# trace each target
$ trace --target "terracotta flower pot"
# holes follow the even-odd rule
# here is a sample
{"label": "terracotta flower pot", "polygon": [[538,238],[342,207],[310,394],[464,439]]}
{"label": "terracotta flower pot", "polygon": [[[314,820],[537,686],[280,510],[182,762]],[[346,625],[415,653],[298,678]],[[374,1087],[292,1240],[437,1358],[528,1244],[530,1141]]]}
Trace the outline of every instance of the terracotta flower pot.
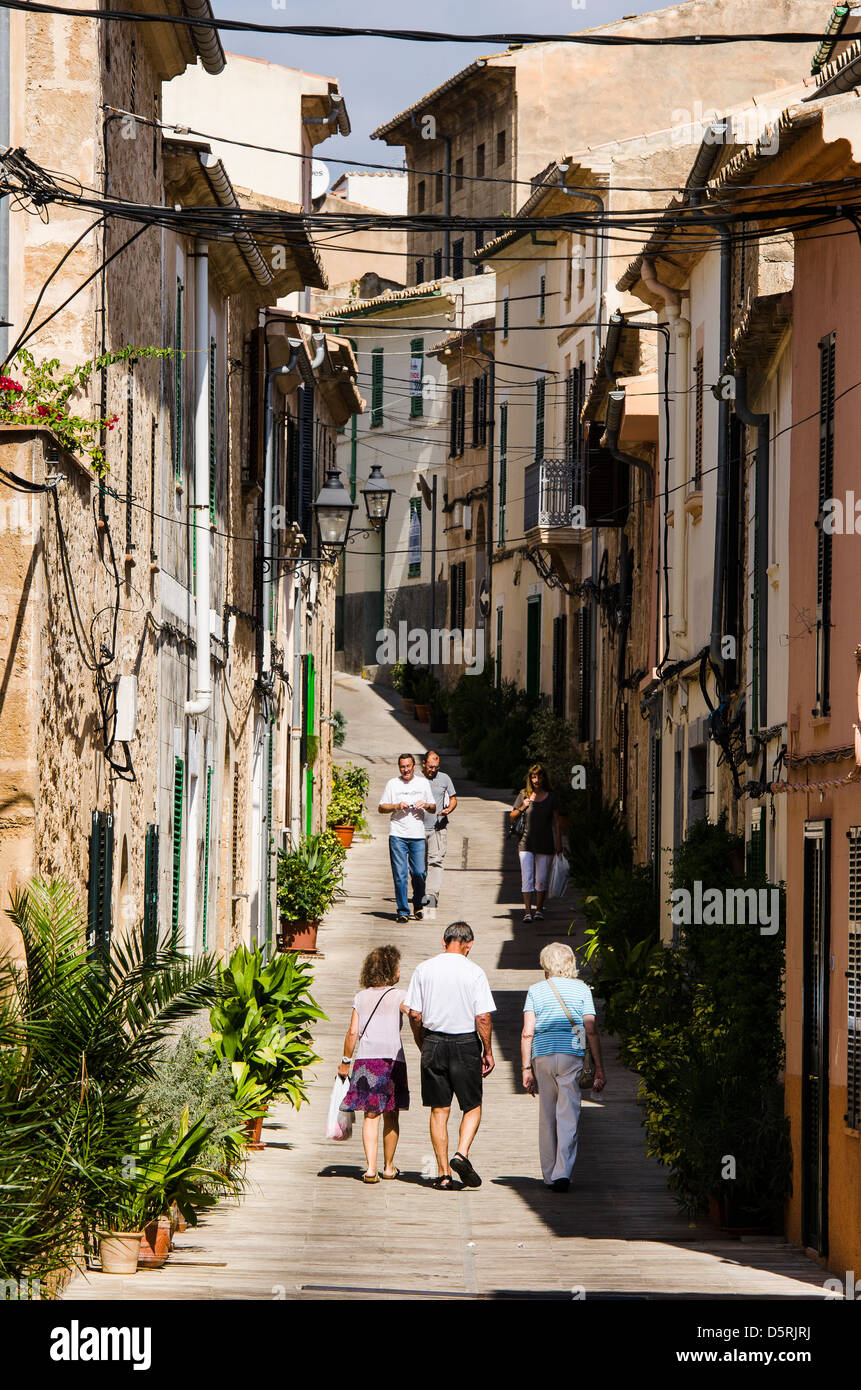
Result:
{"label": "terracotta flower pot", "polygon": [[404,712],[412,717],[415,713],[416,703],[414,699],[407,697],[402,697],[402,701]]}
{"label": "terracotta flower pot", "polygon": [[97,1231],[100,1241],[100,1256],[103,1273],[111,1274],[134,1274],[137,1270],[143,1232]]}
{"label": "terracotta flower pot", "polygon": [[138,1268],[159,1269],[166,1263],[171,1247],[171,1219],[167,1214],[152,1220],[145,1225],[138,1261]]}
{"label": "terracotta flower pot", "polygon": [[334,832],[345,849],[349,849],[352,843],[355,831],[355,826],[343,824],[344,825],[335,825],[331,827]]}
{"label": "terracotta flower pot", "polygon": [[312,952],[316,951],[317,932],[320,924],[320,918],[312,921],[297,921],[291,922],[281,918],[281,932],[277,934],[276,941],[278,951],[301,951]]}
{"label": "terracotta flower pot", "polygon": [[266,1147],[265,1142],[261,1140],[262,1126],[264,1116],[260,1115],[254,1120],[249,1120],[244,1123],[243,1128],[247,1136],[246,1144],[249,1149],[255,1151],[261,1150]]}
{"label": "terracotta flower pot", "polygon": [[426,723],[430,723],[430,707],[429,705],[416,702],[415,715],[419,722]]}
{"label": "terracotta flower pot", "polygon": [[176,1203],[174,1202],[171,1207],[170,1215],[171,1227],[171,1235],[177,1232],[182,1233],[187,1230],[187,1223]]}

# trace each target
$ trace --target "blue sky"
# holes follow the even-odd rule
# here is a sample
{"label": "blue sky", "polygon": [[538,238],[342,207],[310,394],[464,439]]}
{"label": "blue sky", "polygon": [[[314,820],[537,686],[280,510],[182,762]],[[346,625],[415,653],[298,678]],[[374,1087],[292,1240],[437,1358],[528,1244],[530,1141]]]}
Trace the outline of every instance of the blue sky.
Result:
{"label": "blue sky", "polygon": [[[305,38],[226,33],[221,36],[225,49],[337,78],[346,99],[353,129],[350,138],[334,138],[317,148],[317,157],[336,156],[357,167],[368,161],[400,164],[401,152],[369,138],[371,131],[464,67],[483,51],[495,51],[477,44],[425,44],[362,38]],[[218,17],[263,22],[422,29],[456,32],[571,32],[605,23],[633,13],[666,7],[662,0],[638,6],[635,0],[587,0],[575,9],[570,0],[504,0],[434,0],[434,4],[410,4],[400,0],[285,0],[283,7],[258,0],[215,0],[213,7]],[[331,164],[334,178],[343,166]]]}

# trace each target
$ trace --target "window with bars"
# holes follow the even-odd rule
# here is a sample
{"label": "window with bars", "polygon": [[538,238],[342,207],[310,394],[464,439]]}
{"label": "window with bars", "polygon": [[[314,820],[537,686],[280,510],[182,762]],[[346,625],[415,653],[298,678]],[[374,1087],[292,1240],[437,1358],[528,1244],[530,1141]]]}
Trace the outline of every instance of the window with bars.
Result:
{"label": "window with bars", "polygon": [[371,405],[370,428],[376,428],[382,427],[384,422],[384,349],[380,347],[372,350],[371,371]]}
{"label": "window with bars", "polygon": [[417,418],[423,416],[423,380],[424,358],[424,339],[419,337],[411,339],[410,378],[410,418]]}
{"label": "window with bars", "polygon": [[538,305],[538,319],[544,319],[546,312],[546,273],[542,271],[539,276]]}
{"label": "window with bars", "polygon": [[209,351],[209,396],[208,403],[209,425],[209,512],[210,524],[214,526],[216,522],[217,445],[217,406],[216,383],[217,345],[215,337],[211,337]]}
{"label": "window with bars", "polygon": [[171,941],[173,946],[178,945],[179,935],[180,897],[182,854],[182,831],[184,796],[184,762],[180,757],[174,757],[174,768],[172,812],[172,880],[171,903]]}
{"label": "window with bars", "polygon": [[234,769],[232,797],[231,838],[231,870],[232,892],[236,894],[240,881],[240,816],[241,794],[241,777],[239,765]]}
{"label": "window with bars", "polygon": [[507,476],[508,403],[501,403],[499,414],[498,465],[499,470],[498,487],[498,515],[497,536],[499,546],[504,545],[506,534]]}
{"label": "window with bars", "polygon": [[567,652],[567,618],[565,614],[555,617],[553,624],[552,704],[553,712],[558,718],[564,718],[566,710]]}
{"label": "window with bars", "polygon": [[849,912],[847,990],[847,1107],[845,1122],[850,1129],[861,1130],[861,825],[849,829]]}
{"label": "window with bars", "polygon": [[589,608],[584,606],[578,610],[577,619],[578,661],[578,702],[577,721],[578,737],[581,742],[589,742],[591,731],[591,615]]}
{"label": "window with bars", "polygon": [[485,447],[487,432],[487,392],[488,382],[487,373],[475,378],[472,384],[472,448]]}
{"label": "window with bars", "polygon": [[461,561],[450,566],[450,626],[452,630],[463,632],[466,609],[466,561]]}
{"label": "window with bars", "polygon": [[496,163],[498,167],[505,163],[506,155],[506,134],[505,130],[497,131],[496,138]]}
{"label": "window with bars", "polygon": [[443,270],[443,254],[441,248],[433,252],[433,276],[436,281],[441,278]]}
{"label": "window with bars", "polygon": [[537,462],[544,458],[545,433],[545,415],[546,379],[542,376],[537,378],[536,383],[535,418],[535,434],[534,457]]}
{"label": "window with bars", "polygon": [[819,470],[818,475],[816,641],[816,685],[814,715],[821,717],[830,714],[830,669],[832,558],[832,535],[827,533],[823,525],[825,502],[833,496],[835,389],[835,353],[836,335],[832,333],[820,340]]}
{"label": "window with bars", "polygon": [[452,274],[455,279],[462,279],[464,271],[464,242],[463,238],[459,238],[452,243]]}
{"label": "window with bars", "polygon": [[704,363],[703,352],[701,348],[697,353],[695,369],[695,417],[694,462],[692,484],[694,492],[702,490],[704,389]]}
{"label": "window with bars", "polygon": [[177,484],[183,484],[183,437],[184,415],[183,378],[183,297],[184,289],[182,279],[177,276],[175,308],[174,341],[175,354],[174,361],[174,474]]}
{"label": "window with bars", "polygon": [[425,262],[424,258],[418,258],[416,261],[416,284],[423,284],[425,279]]}

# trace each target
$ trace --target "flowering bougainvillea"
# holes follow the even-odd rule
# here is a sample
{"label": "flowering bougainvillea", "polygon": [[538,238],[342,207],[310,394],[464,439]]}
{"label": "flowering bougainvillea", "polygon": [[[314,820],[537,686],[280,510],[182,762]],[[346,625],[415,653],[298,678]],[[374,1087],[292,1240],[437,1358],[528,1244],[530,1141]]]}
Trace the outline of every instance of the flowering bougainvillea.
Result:
{"label": "flowering bougainvillea", "polygon": [[0,376],[0,422],[45,427],[51,430],[65,449],[89,460],[95,472],[102,476],[107,472],[107,462],[101,441],[105,430],[112,431],[120,418],[116,415],[87,417],[74,411],[73,406],[75,396],[83,396],[94,372],[117,364],[171,356],[173,349],[130,346],[101,356],[62,373],[58,358],[39,363],[27,349],[21,348],[7,366],[12,367],[21,380],[5,375]]}

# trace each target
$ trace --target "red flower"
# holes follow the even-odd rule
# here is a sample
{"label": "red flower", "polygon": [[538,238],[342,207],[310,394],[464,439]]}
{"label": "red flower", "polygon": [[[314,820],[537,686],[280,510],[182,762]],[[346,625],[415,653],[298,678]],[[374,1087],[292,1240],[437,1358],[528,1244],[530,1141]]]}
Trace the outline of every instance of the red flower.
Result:
{"label": "red flower", "polygon": [[0,391],[13,391],[19,394],[23,389],[21,385],[10,378],[5,376],[0,378]]}
{"label": "red flower", "polygon": [[36,412],[38,415],[43,417],[48,415],[51,413],[48,407],[41,405],[37,405]]}

